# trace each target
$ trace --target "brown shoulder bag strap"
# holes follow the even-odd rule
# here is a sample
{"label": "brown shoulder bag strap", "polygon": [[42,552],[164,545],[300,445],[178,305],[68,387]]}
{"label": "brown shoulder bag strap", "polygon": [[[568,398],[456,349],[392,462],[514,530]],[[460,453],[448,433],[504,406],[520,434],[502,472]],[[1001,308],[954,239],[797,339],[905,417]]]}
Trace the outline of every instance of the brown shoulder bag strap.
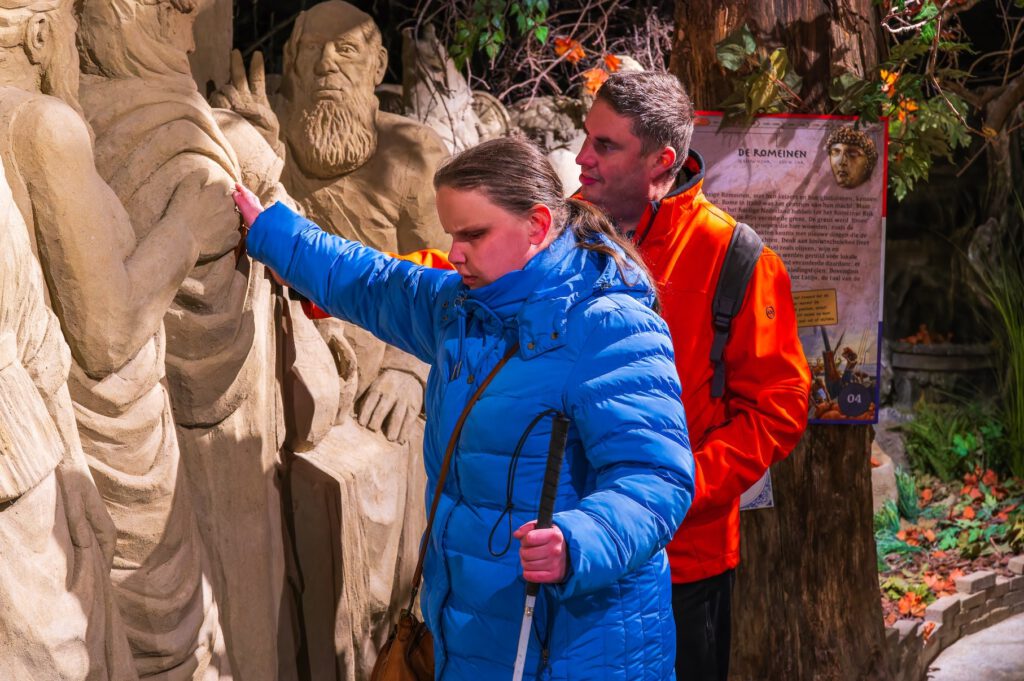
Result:
{"label": "brown shoulder bag strap", "polygon": [[419,552],[418,560],[412,583],[412,591],[408,611],[412,613],[421,583],[424,560],[430,539],[432,527],[442,491],[449,471],[451,459],[458,442],[464,424],[471,410],[491,381],[511,358],[517,354],[520,346],[516,341],[497,364],[480,384],[465,406],[454,428],[447,445],[437,485],[433,497],[425,531]]}

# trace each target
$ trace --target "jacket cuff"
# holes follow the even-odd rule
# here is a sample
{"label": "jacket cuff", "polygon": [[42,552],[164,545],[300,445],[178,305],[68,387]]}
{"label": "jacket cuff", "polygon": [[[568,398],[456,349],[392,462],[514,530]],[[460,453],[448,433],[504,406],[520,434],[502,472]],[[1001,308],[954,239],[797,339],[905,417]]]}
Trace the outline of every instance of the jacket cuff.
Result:
{"label": "jacket cuff", "polygon": [[597,551],[592,548],[588,551],[584,538],[592,538],[606,535],[607,531],[595,518],[578,509],[556,513],[553,517],[553,523],[559,527],[565,539],[567,554],[567,565],[566,576],[561,583],[549,585],[561,601],[601,587],[601,573],[607,571],[611,578],[610,571],[595,561]]}

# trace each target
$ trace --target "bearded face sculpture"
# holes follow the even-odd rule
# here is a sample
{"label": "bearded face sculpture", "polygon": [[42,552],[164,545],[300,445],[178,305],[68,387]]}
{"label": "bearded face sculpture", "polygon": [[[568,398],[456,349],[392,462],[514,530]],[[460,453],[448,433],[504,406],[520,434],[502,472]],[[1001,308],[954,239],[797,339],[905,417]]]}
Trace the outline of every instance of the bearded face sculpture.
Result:
{"label": "bearded face sculpture", "polygon": [[373,90],[381,82],[386,66],[386,56],[377,27],[370,17],[344,3],[319,5],[315,25],[304,15],[299,18],[291,39],[285,47],[284,79],[281,90],[283,101],[282,127],[285,139],[289,141],[289,152],[307,176],[328,179],[346,174],[366,163],[376,150],[378,102]]}

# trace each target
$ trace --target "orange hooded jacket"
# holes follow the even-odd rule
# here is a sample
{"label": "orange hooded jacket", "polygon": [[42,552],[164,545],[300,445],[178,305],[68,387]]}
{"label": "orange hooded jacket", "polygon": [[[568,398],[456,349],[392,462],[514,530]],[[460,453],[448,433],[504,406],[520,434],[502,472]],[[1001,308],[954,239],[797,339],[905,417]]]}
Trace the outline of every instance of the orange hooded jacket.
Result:
{"label": "orange hooded jacket", "polygon": [[700,155],[692,151],[680,175],[681,183],[661,201],[651,203],[640,221],[634,240],[660,291],[663,316],[670,327],[696,468],[694,503],[668,548],[673,583],[687,583],[714,576],[739,565],[739,496],[756,482],[770,465],[789,455],[801,436],[807,423],[810,373],[798,336],[789,278],[779,256],[766,247],[757,262],[741,308],[734,320],[724,354],[726,385],[724,397],[716,399],[710,396],[713,367],[709,359],[714,332],[711,305],[723,261],[736,221],[708,201],[701,190],[705,170]]}

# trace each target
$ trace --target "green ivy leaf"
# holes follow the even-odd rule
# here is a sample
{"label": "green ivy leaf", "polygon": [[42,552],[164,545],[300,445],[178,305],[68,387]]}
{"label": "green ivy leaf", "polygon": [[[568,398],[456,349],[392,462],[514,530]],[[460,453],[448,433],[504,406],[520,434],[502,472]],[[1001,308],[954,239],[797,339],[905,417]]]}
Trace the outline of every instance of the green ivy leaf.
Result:
{"label": "green ivy leaf", "polygon": [[540,41],[543,45],[547,41],[549,34],[549,28],[546,26],[538,26],[534,31],[534,35],[538,41]]}
{"label": "green ivy leaf", "polygon": [[730,34],[715,46],[717,60],[724,68],[730,71],[738,71],[746,62],[748,57],[756,52],[756,42],[746,23]]}

